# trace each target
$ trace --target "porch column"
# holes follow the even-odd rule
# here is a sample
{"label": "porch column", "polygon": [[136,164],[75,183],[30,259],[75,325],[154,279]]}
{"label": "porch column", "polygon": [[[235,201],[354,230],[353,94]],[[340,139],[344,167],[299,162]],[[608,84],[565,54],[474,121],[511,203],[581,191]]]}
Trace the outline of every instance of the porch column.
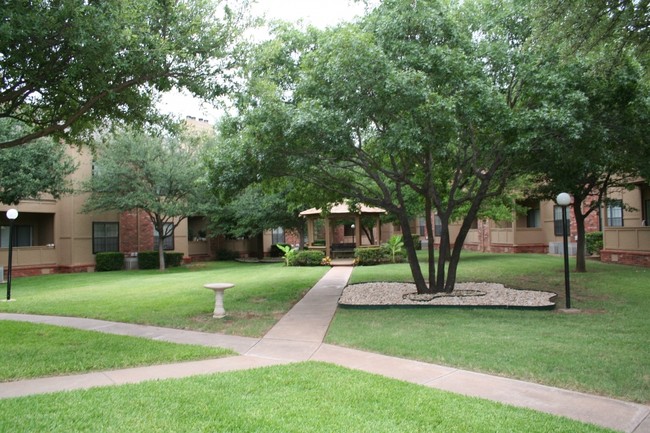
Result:
{"label": "porch column", "polygon": [[331,222],[329,216],[325,218],[325,237],[326,255],[327,257],[331,257],[331,228],[330,226]]}
{"label": "porch column", "polygon": [[381,234],[382,231],[381,222],[380,216],[377,216],[376,227],[377,227],[378,235],[376,238],[377,240],[377,245],[381,245],[382,241]]}
{"label": "porch column", "polygon": [[355,215],[355,244],[357,247],[361,246],[361,220],[360,215]]}
{"label": "porch column", "polygon": [[312,218],[307,218],[307,222],[308,242],[308,246],[309,246],[313,245],[314,239],[314,219]]}

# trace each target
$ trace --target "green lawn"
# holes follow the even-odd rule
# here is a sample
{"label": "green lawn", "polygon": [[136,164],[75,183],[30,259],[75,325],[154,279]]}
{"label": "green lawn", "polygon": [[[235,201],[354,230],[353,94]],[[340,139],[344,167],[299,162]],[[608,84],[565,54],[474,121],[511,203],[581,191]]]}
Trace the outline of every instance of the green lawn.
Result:
{"label": "green lawn", "polygon": [[232,432],[369,432],[486,433],[501,432],[558,433],[612,432],[605,429],[533,411],[515,408],[488,401],[465,397],[377,376],[319,363],[303,363],[277,367],[139,384],[0,400],[0,431],[16,433],[27,432]]}
{"label": "green lawn", "polygon": [[[650,403],[650,269],[588,262],[588,274],[571,274],[572,288],[572,306],[581,310],[579,314],[567,314],[556,311],[493,310],[440,308],[428,309],[389,309],[361,310],[339,309],[327,337],[329,343],[526,380],[644,403]],[[562,258],[544,255],[464,253],[459,270],[459,281],[501,282],[512,288],[550,290],[560,294],[557,301],[560,307],[564,306],[564,283]],[[351,281],[407,281],[411,279],[407,264],[355,268]]]}
{"label": "green lawn", "polygon": [[225,349],[176,344],[133,337],[112,335],[47,325],[8,321],[0,321],[0,375],[0,382],[56,375],[60,375],[102,370],[187,361],[228,356],[236,353]]}
{"label": "green lawn", "polygon": [[[262,336],[310,288],[320,279],[329,268],[325,267],[302,268],[284,267],[280,264],[246,264],[235,262],[210,262],[187,267],[169,269],[163,273],[156,271],[141,271],[65,274],[20,278],[13,279],[12,296],[17,301],[9,303],[0,303],[0,312],[27,313],[85,317],[107,320],[257,337]],[[231,282],[236,286],[226,291],[224,301],[227,317],[219,320],[212,318],[214,306],[214,293],[202,286],[210,282]]]}

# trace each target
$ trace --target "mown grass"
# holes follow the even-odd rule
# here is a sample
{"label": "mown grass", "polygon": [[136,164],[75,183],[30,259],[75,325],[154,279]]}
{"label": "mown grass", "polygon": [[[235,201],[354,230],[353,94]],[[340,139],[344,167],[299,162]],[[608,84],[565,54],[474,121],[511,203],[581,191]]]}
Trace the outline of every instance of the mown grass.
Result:
{"label": "mown grass", "polygon": [[[284,267],[280,264],[246,264],[235,262],[211,262],[188,267],[170,269],[162,273],[156,270],[148,271],[130,271],[39,276],[13,279],[12,296],[17,301],[8,303],[0,303],[0,312],[24,313],[84,317],[115,321],[258,337],[263,335],[285,313],[320,279],[329,268],[325,267],[304,268]],[[227,316],[223,319],[213,319],[214,293],[202,286],[210,282],[234,282],[235,287],[226,291],[224,301]]]}
{"label": "mown grass", "polygon": [[224,349],[169,343],[133,337],[112,335],[47,325],[7,321],[0,321],[0,375],[0,382],[102,370],[215,358],[234,355],[233,351]]}
{"label": "mown grass", "polygon": [[[586,274],[571,273],[573,307],[582,310],[576,314],[547,311],[460,309],[447,308],[362,310],[339,309],[327,336],[327,342],[398,356],[510,377],[644,403],[650,402],[650,287],[650,269],[589,262]],[[509,255],[464,253],[459,270],[459,281],[483,281],[504,283],[507,287],[553,291],[559,294],[557,301],[559,307],[564,307],[564,282],[562,258],[558,257],[525,254]],[[411,281],[408,264],[355,268],[351,282],[376,281]]]}
{"label": "mown grass", "polygon": [[377,376],[319,363],[303,363],[255,370],[115,387],[34,396],[0,401],[0,431],[13,432],[188,432],[344,432],[414,432],[441,433],[468,432],[593,433],[611,431],[558,417],[478,399],[465,397]]}

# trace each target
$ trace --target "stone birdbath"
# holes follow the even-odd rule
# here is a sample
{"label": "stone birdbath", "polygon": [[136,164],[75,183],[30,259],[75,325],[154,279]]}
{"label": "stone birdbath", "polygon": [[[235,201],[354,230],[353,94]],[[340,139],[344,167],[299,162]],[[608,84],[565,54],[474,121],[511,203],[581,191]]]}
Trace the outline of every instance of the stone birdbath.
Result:
{"label": "stone birdbath", "polygon": [[213,290],[215,294],[215,306],[213,316],[213,318],[221,318],[225,317],[225,310],[223,306],[223,295],[225,290],[234,287],[234,284],[228,283],[211,283],[203,285],[205,288]]}

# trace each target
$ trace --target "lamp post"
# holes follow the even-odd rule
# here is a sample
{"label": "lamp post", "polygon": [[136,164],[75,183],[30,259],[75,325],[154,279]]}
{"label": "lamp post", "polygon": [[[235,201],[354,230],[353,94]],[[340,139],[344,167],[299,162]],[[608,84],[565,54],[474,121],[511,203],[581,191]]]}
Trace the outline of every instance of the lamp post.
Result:
{"label": "lamp post", "polygon": [[14,221],[18,216],[18,212],[15,208],[11,208],[6,212],[6,216],[10,223],[9,238],[8,261],[7,284],[7,293],[6,297],[7,301],[11,301],[11,293],[12,271],[12,257],[13,237],[13,233]]}
{"label": "lamp post", "polygon": [[566,309],[571,309],[570,294],[569,262],[568,241],[568,227],[566,215],[567,209],[571,202],[571,196],[567,193],[560,193],[556,198],[556,202],[562,209],[563,244],[564,262],[565,286]]}

